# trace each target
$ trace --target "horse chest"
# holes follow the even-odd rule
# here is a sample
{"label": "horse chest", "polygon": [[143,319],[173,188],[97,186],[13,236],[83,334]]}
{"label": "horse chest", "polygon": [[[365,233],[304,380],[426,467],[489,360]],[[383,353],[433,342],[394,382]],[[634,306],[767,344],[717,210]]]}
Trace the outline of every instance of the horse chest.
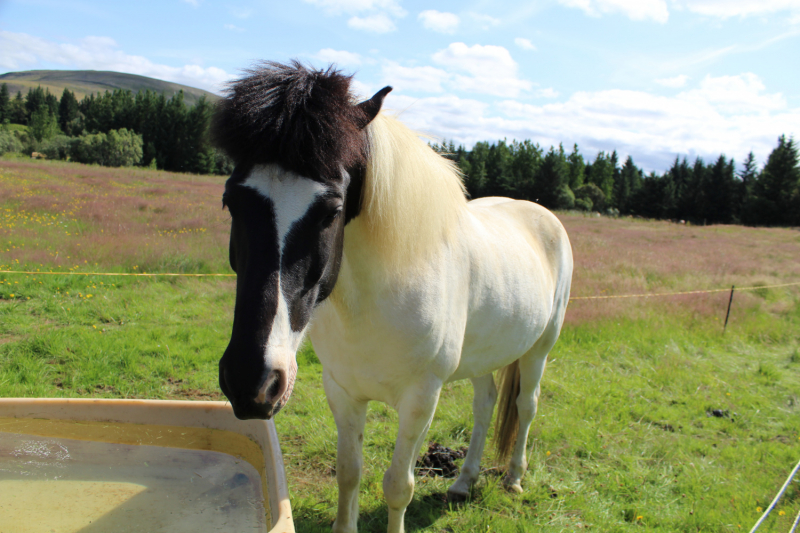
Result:
{"label": "horse chest", "polygon": [[424,376],[434,376],[445,382],[458,365],[458,355],[463,335],[463,321],[454,328],[449,314],[442,311],[442,307],[450,307],[453,303],[445,301],[435,292],[431,294],[406,294],[401,298],[382,298],[360,303],[356,313],[352,308],[344,309],[341,302],[326,302],[315,313],[309,333],[316,352],[325,369],[333,374],[337,382],[348,390],[359,390],[366,398],[391,402],[392,391],[405,387],[408,383]]}

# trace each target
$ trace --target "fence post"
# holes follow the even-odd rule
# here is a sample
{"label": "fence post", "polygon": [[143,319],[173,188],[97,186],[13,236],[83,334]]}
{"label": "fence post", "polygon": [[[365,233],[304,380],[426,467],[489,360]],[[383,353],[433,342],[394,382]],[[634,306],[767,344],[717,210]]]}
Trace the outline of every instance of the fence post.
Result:
{"label": "fence post", "polygon": [[734,292],[735,287],[736,286],[732,285],[731,290],[726,316],[723,331],[723,336],[725,332],[726,331],[727,325],[729,318]]}

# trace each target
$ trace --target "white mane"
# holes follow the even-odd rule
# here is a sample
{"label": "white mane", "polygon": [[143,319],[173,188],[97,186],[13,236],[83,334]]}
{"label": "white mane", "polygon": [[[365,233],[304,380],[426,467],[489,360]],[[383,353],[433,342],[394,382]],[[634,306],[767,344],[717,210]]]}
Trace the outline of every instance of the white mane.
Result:
{"label": "white mane", "polygon": [[365,181],[363,187],[363,202],[360,217],[365,230],[363,235],[385,265],[393,269],[408,266],[425,257],[452,234],[466,206],[465,190],[460,173],[455,163],[439,155],[422,141],[417,134],[393,117],[381,113],[368,125],[369,151]]}

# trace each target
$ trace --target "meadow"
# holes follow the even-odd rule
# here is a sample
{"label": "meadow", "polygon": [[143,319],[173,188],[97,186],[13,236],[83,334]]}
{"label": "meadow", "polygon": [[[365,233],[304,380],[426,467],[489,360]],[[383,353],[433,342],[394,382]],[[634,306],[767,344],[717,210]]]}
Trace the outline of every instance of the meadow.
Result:
{"label": "meadow", "polygon": [[[405,521],[409,532],[506,531],[749,531],[800,456],[800,285],[736,291],[726,334],[722,332],[729,292],[646,298],[573,300],[563,332],[551,356],[543,381],[540,408],[531,432],[529,465],[522,496],[509,494],[500,485],[502,470],[487,453],[480,479],[467,503],[453,506],[443,498],[450,479],[417,477],[417,490]],[[39,274],[0,274],[0,396],[222,399],[217,382],[217,363],[227,344],[232,318],[235,278],[51,275],[44,272],[103,273],[231,273],[227,260],[229,214],[220,207],[224,178],[0,158],[0,270],[26,270]],[[800,281],[800,233],[796,229],[677,225],[672,223],[559,213],[575,249],[574,297],[601,296],[788,284]],[[335,427],[322,390],[320,365],[309,344],[298,353],[299,375],[291,401],[275,419],[284,453],[297,529],[301,532],[328,532],[336,512]],[[392,452],[397,419],[393,410],[374,402],[369,409],[359,528],[368,532],[384,530],[387,515],[380,484]],[[447,384],[427,440],[455,449],[467,446],[471,430],[471,384],[462,382]],[[800,506],[800,486],[794,482],[761,531],[787,531]]]}

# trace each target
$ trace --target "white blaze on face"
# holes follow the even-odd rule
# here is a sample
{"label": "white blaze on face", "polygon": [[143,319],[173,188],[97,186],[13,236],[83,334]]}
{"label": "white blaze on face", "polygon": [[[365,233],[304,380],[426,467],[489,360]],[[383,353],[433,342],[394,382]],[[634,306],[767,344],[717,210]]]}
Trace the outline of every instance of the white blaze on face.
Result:
{"label": "white blaze on face", "polygon": [[[242,185],[253,189],[272,202],[277,228],[279,254],[282,259],[287,236],[293,224],[302,218],[319,195],[326,191],[325,185],[284,170],[279,165],[261,165],[255,167]],[[306,329],[296,332],[291,329],[288,305],[282,291],[279,272],[277,310],[266,346],[264,348],[264,358],[268,368],[283,370],[289,380],[289,386],[282,399],[286,400],[291,393],[297,369],[295,355]],[[269,383],[265,383],[256,399],[263,402]]]}

